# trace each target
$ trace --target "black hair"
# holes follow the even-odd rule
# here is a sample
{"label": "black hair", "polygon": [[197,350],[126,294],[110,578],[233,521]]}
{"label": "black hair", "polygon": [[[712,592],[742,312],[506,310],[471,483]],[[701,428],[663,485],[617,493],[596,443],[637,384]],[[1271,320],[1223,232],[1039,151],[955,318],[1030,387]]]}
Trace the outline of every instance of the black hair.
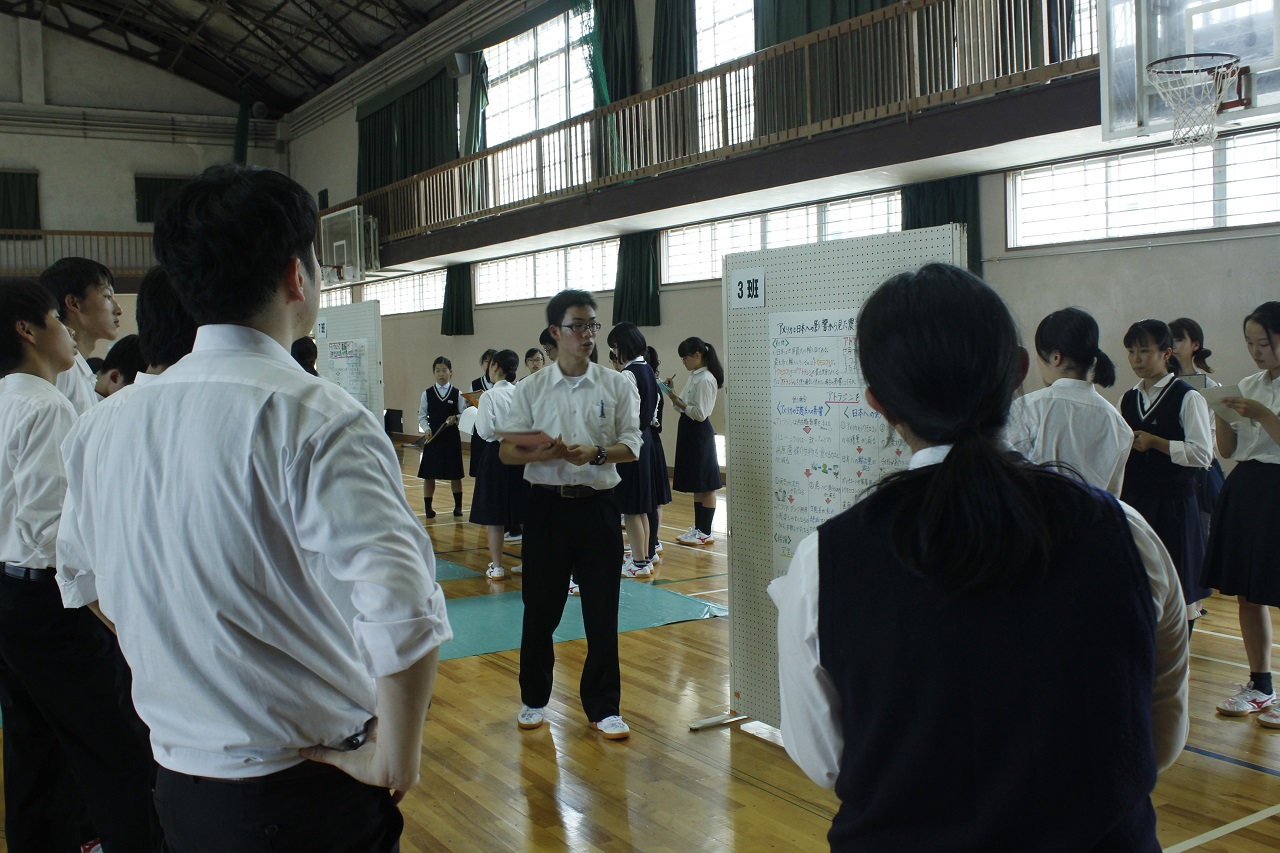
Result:
{"label": "black hair", "polygon": [[519,364],[519,355],[514,351],[509,349],[505,349],[500,351],[495,352],[491,360],[491,364],[497,364],[502,371],[506,381],[511,382],[515,380]]}
{"label": "black hair", "polygon": [[139,336],[135,334],[130,334],[116,341],[104,358],[102,366],[97,372],[99,374],[117,370],[121,372],[125,385],[132,384],[139,372],[144,372],[147,366],[147,362],[143,356]]}
{"label": "black hair", "polygon": [[103,362],[103,358],[94,356],[96,357],[90,357],[85,360],[92,373],[96,374],[100,372]]}
{"label": "black hair", "polygon": [[312,262],[318,215],[314,198],[305,188],[282,173],[264,168],[227,164],[212,167],[162,199],[155,218],[154,241],[155,255],[171,276],[175,288],[198,324],[243,323],[265,308],[278,290],[281,274],[295,257],[312,277],[319,278],[319,267]]}
{"label": "black hair", "polygon": [[645,350],[644,358],[652,370],[657,371],[660,365],[660,360],[657,352],[655,348],[651,346],[647,346]]}
{"label": "black hair", "polygon": [[498,350],[491,348],[484,350],[480,358],[479,362],[482,367],[486,367],[492,360],[494,356],[498,351]]}
{"label": "black hair", "polygon": [[924,574],[946,592],[960,593],[1011,582],[1028,570],[1044,570],[1058,540],[1052,531],[1070,532],[1069,517],[1051,531],[1058,507],[1046,505],[1048,496],[1088,494],[1065,476],[1031,465],[1001,444],[1015,388],[1025,375],[1025,362],[1014,320],[1004,302],[986,283],[965,269],[936,263],[890,278],[869,297],[857,320],[857,353],[868,387],[891,422],[904,424],[925,443],[954,445],[940,464],[897,473],[883,480],[871,500],[892,494],[901,497],[889,527],[894,554],[910,569]]}
{"label": "black hair", "polygon": [[678,346],[678,355],[682,358],[697,353],[702,354],[705,366],[716,380],[718,387],[723,387],[724,381],[724,369],[712,345],[697,337],[689,337],[681,342]]}
{"label": "black hair", "polygon": [[69,295],[83,300],[91,287],[105,285],[114,288],[114,278],[110,270],[102,264],[90,259],[78,257],[67,257],[57,261],[40,274],[39,282],[49,290],[56,303],[59,319],[65,322],[68,315],[66,299]]}
{"label": "black hair", "polygon": [[593,309],[597,308],[597,304],[591,293],[583,290],[568,289],[559,292],[547,303],[546,314],[548,326],[555,326],[560,325],[567,311],[572,308],[582,306],[588,306]]}
{"label": "black hair", "polygon": [[[1161,350],[1171,351],[1173,346],[1173,336],[1168,324],[1156,319],[1149,318],[1138,321],[1130,326],[1123,339],[1123,344],[1126,348],[1134,346],[1154,346]],[[1166,361],[1166,368],[1169,373],[1181,373],[1181,365],[1178,359],[1171,354]]]}
{"label": "black hair", "polygon": [[[1040,322],[1035,335],[1035,349],[1041,359],[1047,362],[1055,351],[1060,353],[1080,375],[1103,387],[1110,387],[1116,382],[1116,370],[1114,362],[1099,348],[1100,334],[1097,322],[1089,313],[1078,307],[1069,307],[1049,314]],[[1092,367],[1092,377],[1088,376]]]}
{"label": "black hair", "polygon": [[545,361],[545,354],[542,349],[538,347],[534,347],[527,350],[524,357],[525,361],[535,356],[543,356]]}
{"label": "black hair", "polygon": [[554,337],[550,334],[549,328],[543,328],[539,336],[539,344],[544,348],[558,348],[557,342]]}
{"label": "black hair", "polygon": [[435,367],[442,364],[452,371],[452,365],[450,359],[444,356],[438,356],[432,363],[433,371]]}
{"label": "black hair", "polygon": [[157,367],[172,365],[192,351],[197,329],[195,321],[181,299],[164,267],[154,266],[144,276],[139,286],[136,308],[136,317],[143,358],[149,366]]}
{"label": "black hair", "polygon": [[1169,322],[1170,329],[1175,340],[1184,338],[1199,346],[1193,353],[1192,359],[1195,366],[1206,373],[1213,373],[1213,368],[1208,365],[1207,360],[1214,353],[1204,346],[1204,335],[1203,330],[1199,323],[1190,318],[1182,317]]}
{"label": "black hair", "polygon": [[628,363],[636,358],[643,356],[648,346],[644,335],[634,323],[625,321],[616,325],[608,334],[607,343],[609,347],[617,350],[620,362]]}
{"label": "black hair", "polygon": [[308,373],[314,376],[318,376],[316,365],[318,357],[318,348],[314,340],[309,336],[305,336],[294,341],[291,346],[291,355],[304,369]]}
{"label": "black hair", "polygon": [[26,322],[45,329],[49,311],[58,309],[57,301],[49,288],[38,282],[28,278],[0,277],[0,316],[3,320],[3,325],[0,329],[0,376],[7,375],[15,370],[23,362],[24,350],[15,325],[19,322]]}
{"label": "black hair", "polygon": [[1251,321],[1263,327],[1269,338],[1280,336],[1280,301],[1269,301],[1260,305],[1243,320],[1242,329]]}

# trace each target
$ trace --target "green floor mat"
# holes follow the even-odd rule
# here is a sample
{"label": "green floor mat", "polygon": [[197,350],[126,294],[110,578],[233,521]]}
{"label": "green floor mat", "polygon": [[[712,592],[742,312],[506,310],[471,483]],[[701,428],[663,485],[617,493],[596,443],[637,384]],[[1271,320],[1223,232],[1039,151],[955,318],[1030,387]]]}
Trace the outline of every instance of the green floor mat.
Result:
{"label": "green floor mat", "polygon": [[436,558],[436,577],[439,582],[458,579],[483,577],[483,572],[472,570],[447,560]]}
{"label": "green floor mat", "polygon": [[[441,648],[440,659],[445,660],[519,648],[523,614],[523,606],[519,590],[449,600],[446,607],[455,638]],[[623,580],[620,594],[619,633],[674,623],[728,615],[726,607],[640,582]],[[568,597],[563,617],[554,637],[556,643],[585,638],[580,598]]]}

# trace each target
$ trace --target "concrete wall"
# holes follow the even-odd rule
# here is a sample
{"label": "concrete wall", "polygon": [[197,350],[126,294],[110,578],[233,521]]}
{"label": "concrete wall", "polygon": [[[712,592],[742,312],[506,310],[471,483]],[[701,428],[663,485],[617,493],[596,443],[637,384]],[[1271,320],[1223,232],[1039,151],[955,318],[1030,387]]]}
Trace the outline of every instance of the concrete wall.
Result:
{"label": "concrete wall", "polygon": [[289,174],[315,196],[322,189],[329,189],[328,198],[331,205],[353,198],[357,192],[358,127],[356,119],[356,109],[353,105],[317,127],[289,142]]}

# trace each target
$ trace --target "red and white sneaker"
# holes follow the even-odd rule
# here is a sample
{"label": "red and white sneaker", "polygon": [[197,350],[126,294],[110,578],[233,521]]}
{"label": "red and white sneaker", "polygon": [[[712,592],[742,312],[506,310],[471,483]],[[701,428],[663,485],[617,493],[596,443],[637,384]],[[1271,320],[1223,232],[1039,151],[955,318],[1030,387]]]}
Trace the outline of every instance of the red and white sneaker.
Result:
{"label": "red and white sneaker", "polygon": [[1253,713],[1259,712],[1277,704],[1278,700],[1275,692],[1266,694],[1254,689],[1252,680],[1246,684],[1237,684],[1238,690],[1234,695],[1225,699],[1216,706],[1219,713],[1227,716],[1240,717]]}
{"label": "red and white sneaker", "polygon": [[715,541],[714,537],[703,532],[696,527],[692,527],[676,538],[678,543],[694,546],[702,546],[711,544]]}

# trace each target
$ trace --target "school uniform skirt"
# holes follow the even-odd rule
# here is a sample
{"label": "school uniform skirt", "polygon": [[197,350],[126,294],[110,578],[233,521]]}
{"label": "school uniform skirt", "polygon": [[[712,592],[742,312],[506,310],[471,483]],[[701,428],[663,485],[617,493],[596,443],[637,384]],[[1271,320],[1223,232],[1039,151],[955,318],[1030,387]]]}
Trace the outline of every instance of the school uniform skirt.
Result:
{"label": "school uniform skirt", "polygon": [[1151,526],[1169,553],[1178,575],[1185,603],[1190,604],[1209,596],[1212,590],[1204,586],[1202,581],[1205,547],[1197,497],[1198,481],[1193,475],[1180,482],[1152,484],[1134,487],[1126,481],[1120,499],[1136,509]]}
{"label": "school uniform skirt", "polygon": [[[629,515],[649,514],[659,505],[666,479],[665,472],[665,457],[661,453],[660,441],[651,427],[641,429],[642,442],[637,461],[616,465],[621,482],[614,488],[614,495],[619,504],[622,514]],[[656,466],[660,458],[663,474],[659,480]],[[666,503],[670,502],[669,491]]]}
{"label": "school uniform skirt", "polygon": [[1280,465],[1247,460],[1239,463],[1226,480],[1212,518],[1203,582],[1227,595],[1241,595],[1254,604],[1280,606],[1280,567],[1277,563],[1273,529],[1280,515]]}
{"label": "school uniform skirt", "polygon": [[477,434],[473,434],[470,441],[469,456],[468,475],[473,478],[479,478],[480,464],[484,456],[485,449],[491,444],[496,445],[498,442],[491,443],[483,439]]}
{"label": "school uniform skirt", "polygon": [[470,523],[508,527],[521,524],[524,520],[530,488],[529,483],[524,480],[524,465],[507,465],[499,459],[500,442],[484,442],[484,450],[480,462],[469,518]]}
{"label": "school uniform skirt", "polygon": [[653,436],[652,470],[655,486],[655,505],[660,506],[672,503],[672,494],[670,478],[665,451],[659,430],[655,428],[650,430]]}
{"label": "school uniform skirt", "polygon": [[426,480],[451,480],[460,479],[464,476],[461,453],[461,437],[456,425],[442,427],[432,441],[424,447],[417,477]]}
{"label": "school uniform skirt", "polygon": [[682,413],[678,422],[676,454],[672,487],[675,491],[697,493],[719,490],[723,485],[719,470],[714,439],[716,434],[709,420],[695,421]]}

